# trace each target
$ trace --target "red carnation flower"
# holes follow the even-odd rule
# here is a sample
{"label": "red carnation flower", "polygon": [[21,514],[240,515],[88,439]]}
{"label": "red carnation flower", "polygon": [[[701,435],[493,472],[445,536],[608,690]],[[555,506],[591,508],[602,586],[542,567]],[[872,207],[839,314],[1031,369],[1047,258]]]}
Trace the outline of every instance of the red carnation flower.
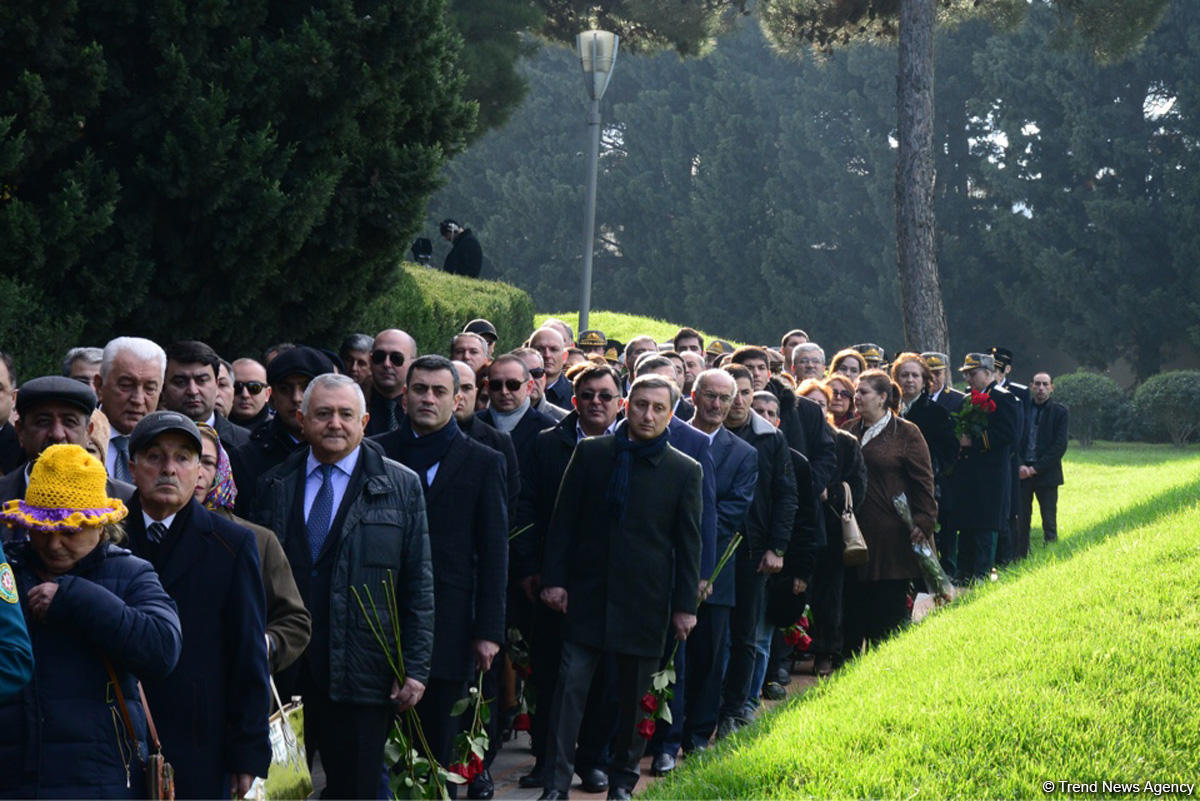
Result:
{"label": "red carnation flower", "polygon": [[995,412],[996,408],[996,404],[994,400],[989,397],[986,402],[984,406],[985,411],[989,413]]}
{"label": "red carnation flower", "polygon": [[802,631],[798,629],[790,628],[784,633],[784,639],[786,644],[791,647],[797,646],[801,640]]}
{"label": "red carnation flower", "polygon": [[531,728],[531,716],[527,713],[520,713],[513,719],[512,729],[515,731],[529,731]]}
{"label": "red carnation flower", "polygon": [[642,737],[647,740],[651,739],[655,733],[656,723],[654,719],[649,718],[645,718],[637,725],[637,733]]}
{"label": "red carnation flower", "polygon": [[470,775],[467,776],[468,780],[472,780],[482,772],[484,768],[482,759],[476,754],[472,753],[469,764],[466,766]]}
{"label": "red carnation flower", "polygon": [[913,611],[914,603],[914,598],[909,594],[906,598],[906,607],[909,612]]}
{"label": "red carnation flower", "polygon": [[465,779],[470,780],[469,770],[468,766],[462,763],[454,763],[447,768],[448,772],[459,775]]}
{"label": "red carnation flower", "polygon": [[807,615],[802,615],[797,624],[806,631],[810,629],[811,623]]}
{"label": "red carnation flower", "polygon": [[652,693],[648,692],[642,697],[640,704],[641,708],[646,712],[652,714],[658,710],[659,704],[658,700]]}
{"label": "red carnation flower", "polygon": [[796,643],[794,645],[802,651],[806,651],[811,647],[812,641],[811,637],[805,632],[801,631]]}

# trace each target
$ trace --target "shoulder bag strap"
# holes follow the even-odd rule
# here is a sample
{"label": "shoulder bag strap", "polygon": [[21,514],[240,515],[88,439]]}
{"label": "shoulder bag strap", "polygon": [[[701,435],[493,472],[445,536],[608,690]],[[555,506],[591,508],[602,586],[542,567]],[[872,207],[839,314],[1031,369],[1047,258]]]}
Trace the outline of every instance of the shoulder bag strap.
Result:
{"label": "shoulder bag strap", "polygon": [[107,656],[101,653],[101,658],[104,663],[110,678],[112,682],[126,729],[132,743],[131,747],[135,748],[138,741],[127,707],[122,689],[114,668]]}
{"label": "shoulder bag strap", "polygon": [[138,691],[143,707],[147,723],[150,745],[152,753],[161,753],[161,746],[151,712],[142,686],[139,680],[138,685]]}

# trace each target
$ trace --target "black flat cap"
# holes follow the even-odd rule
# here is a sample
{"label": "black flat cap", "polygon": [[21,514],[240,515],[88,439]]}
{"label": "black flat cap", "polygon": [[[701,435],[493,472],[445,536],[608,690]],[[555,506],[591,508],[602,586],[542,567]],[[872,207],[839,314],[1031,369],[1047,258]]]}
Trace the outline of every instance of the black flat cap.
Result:
{"label": "black flat cap", "polygon": [[161,434],[169,432],[178,432],[189,438],[194,443],[197,453],[202,453],[202,442],[200,433],[195,423],[188,417],[178,412],[168,411],[155,411],[145,416],[136,425],[130,435],[128,444],[131,457],[150,445]]}
{"label": "black flat cap", "polygon": [[480,335],[490,342],[494,343],[499,338],[495,327],[489,320],[478,318],[467,323],[464,327],[461,333],[474,333]]}
{"label": "black flat cap", "polygon": [[19,415],[24,415],[36,406],[47,401],[57,401],[77,407],[88,416],[97,408],[97,397],[89,386],[79,381],[61,376],[44,376],[29,380],[20,386],[16,399],[16,407]]}
{"label": "black flat cap", "polygon": [[268,383],[275,384],[290,375],[302,375],[310,378],[327,373],[334,373],[334,364],[326,354],[314,348],[302,344],[281,353],[272,360],[267,367]]}

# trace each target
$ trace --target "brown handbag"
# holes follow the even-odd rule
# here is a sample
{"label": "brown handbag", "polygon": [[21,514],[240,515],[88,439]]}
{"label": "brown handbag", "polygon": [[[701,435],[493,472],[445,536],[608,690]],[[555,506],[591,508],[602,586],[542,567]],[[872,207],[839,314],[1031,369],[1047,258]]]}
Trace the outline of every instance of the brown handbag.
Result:
{"label": "brown handbag", "polygon": [[844,543],[843,562],[845,566],[859,566],[867,563],[869,559],[869,552],[853,511],[853,500],[851,491],[847,482],[842,482],[844,493],[844,508],[840,513],[842,533]]}
{"label": "brown handbag", "polygon": [[[138,682],[138,690],[147,723],[150,753],[145,766],[146,797],[152,801],[175,801],[175,792],[173,768],[164,758],[149,706],[140,682]],[[113,667],[107,656],[101,654],[113,685],[126,729],[132,743],[136,744],[138,740],[128,710],[120,683]]]}

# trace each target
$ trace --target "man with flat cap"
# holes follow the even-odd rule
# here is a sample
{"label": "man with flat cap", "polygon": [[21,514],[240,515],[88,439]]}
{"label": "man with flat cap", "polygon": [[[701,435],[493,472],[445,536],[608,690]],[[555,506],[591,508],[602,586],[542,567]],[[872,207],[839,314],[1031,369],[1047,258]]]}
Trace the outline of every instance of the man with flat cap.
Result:
{"label": "man with flat cap", "polygon": [[238,489],[237,511],[244,516],[252,507],[258,478],[283,461],[292,453],[304,448],[299,412],[304,392],[313,377],[334,371],[333,364],[324,353],[312,347],[300,345],[284,350],[267,365],[267,381],[271,388],[270,403],[277,413],[271,419],[253,430],[248,444],[239,449],[235,465],[240,465],[240,471],[234,476]]}
{"label": "man with flat cap", "polygon": [[463,328],[462,333],[474,333],[484,338],[488,345],[487,356],[489,360],[493,357],[495,345],[498,339],[498,334],[494,325],[488,320],[481,318],[477,318],[468,322]]}
{"label": "man with flat cap", "polygon": [[[39,454],[52,444],[75,444],[86,448],[91,427],[91,415],[97,405],[97,398],[90,386],[69,378],[60,376],[45,376],[26,381],[16,399],[18,417],[14,425],[26,461],[0,479],[0,502],[24,497],[30,471]],[[135,491],[133,485],[110,477],[107,483],[108,496],[128,501]],[[25,532],[5,526],[0,528],[0,539],[7,541],[17,531],[24,537]]]}
{"label": "man with flat cap", "polygon": [[151,562],[178,608],[181,628],[187,631],[177,666],[165,679],[143,678],[143,686],[168,760],[175,770],[176,798],[242,798],[256,775],[265,777],[271,760],[268,726],[269,677],[265,633],[265,599],[254,533],[208,511],[193,497],[200,471],[201,436],[194,422],[181,412],[157,411],[146,415],[133,429],[129,438],[130,468],[136,487],[125,523],[130,550]]}
{"label": "man with flat cap", "polygon": [[955,502],[949,522],[959,531],[958,574],[962,580],[979,580],[987,577],[995,561],[999,532],[1009,513],[1008,487],[1013,448],[1019,437],[1019,404],[1012,394],[997,384],[994,378],[995,364],[992,355],[968,352],[960,369],[974,392],[981,393],[994,403],[994,411],[988,412],[986,425],[977,435],[963,434],[959,441],[961,447],[955,469],[950,478],[950,488]]}

